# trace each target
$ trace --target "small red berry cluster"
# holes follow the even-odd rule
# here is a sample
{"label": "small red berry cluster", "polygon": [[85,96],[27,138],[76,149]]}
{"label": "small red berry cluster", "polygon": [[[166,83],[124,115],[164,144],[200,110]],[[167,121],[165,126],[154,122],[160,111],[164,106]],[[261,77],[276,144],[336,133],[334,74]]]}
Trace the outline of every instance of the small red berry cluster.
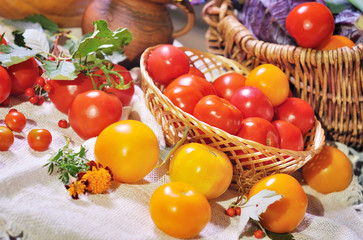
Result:
{"label": "small red berry cluster", "polygon": [[47,92],[51,91],[51,85],[46,83],[45,79],[41,76],[36,79],[35,86],[31,88],[27,88],[25,91],[25,95],[29,97],[29,102],[35,105],[41,105],[43,104],[45,100],[44,98],[45,92]]}

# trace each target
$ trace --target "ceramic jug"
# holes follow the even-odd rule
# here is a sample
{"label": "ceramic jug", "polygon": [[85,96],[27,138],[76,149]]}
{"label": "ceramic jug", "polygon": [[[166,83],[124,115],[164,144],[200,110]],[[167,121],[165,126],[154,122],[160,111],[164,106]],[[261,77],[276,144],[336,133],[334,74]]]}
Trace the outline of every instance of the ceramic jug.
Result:
{"label": "ceramic jug", "polygon": [[[127,59],[123,64],[127,67],[131,67],[139,65],[140,57],[142,53],[146,48],[159,44],[172,43],[174,39],[187,33],[194,26],[195,17],[193,9],[188,0],[94,0],[86,9],[83,15],[82,22],[82,30],[84,34],[93,31],[93,21],[103,19],[107,21],[110,29],[115,30],[119,28],[126,28],[130,30],[134,38],[129,45],[124,48]],[[182,10],[187,15],[187,21],[183,28],[175,30],[167,8],[169,4],[173,4]]]}

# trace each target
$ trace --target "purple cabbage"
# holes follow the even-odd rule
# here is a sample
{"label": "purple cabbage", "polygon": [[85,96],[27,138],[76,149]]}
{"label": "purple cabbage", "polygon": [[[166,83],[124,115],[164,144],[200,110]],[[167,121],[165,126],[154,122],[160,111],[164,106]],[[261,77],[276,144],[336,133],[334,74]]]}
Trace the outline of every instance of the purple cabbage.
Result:
{"label": "purple cabbage", "polygon": [[342,35],[351,39],[356,44],[363,43],[363,16],[361,12],[357,10],[353,9],[346,9],[339,13],[335,18],[335,33],[333,34]]}
{"label": "purple cabbage", "polygon": [[249,31],[253,34],[255,38],[263,41],[285,45],[296,45],[295,41],[289,34],[286,29],[285,24],[285,20],[289,12],[296,6],[302,3],[307,2],[317,2],[321,3],[325,5],[323,0],[310,1],[304,0],[246,0],[246,1],[242,9],[237,16],[240,22],[249,29]]}

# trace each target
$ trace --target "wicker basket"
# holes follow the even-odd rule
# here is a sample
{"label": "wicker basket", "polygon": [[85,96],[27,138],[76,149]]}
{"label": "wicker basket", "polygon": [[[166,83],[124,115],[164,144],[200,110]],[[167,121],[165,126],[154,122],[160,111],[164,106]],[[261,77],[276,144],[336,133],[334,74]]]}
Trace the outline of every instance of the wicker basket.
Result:
{"label": "wicker basket", "polygon": [[363,150],[363,45],[359,44],[351,49],[345,48],[334,50],[322,51],[286,45],[280,45],[256,40],[250,32],[236,17],[230,1],[226,0],[212,0],[204,6],[202,14],[209,27],[206,35],[208,52],[221,55],[239,62],[249,68],[253,68],[262,63],[271,63],[281,68],[289,78],[294,96],[299,97],[309,102],[313,107],[317,117],[325,130],[327,139],[344,143],[359,150]]}
{"label": "wicker basket", "polygon": [[[295,151],[273,148],[229,134],[226,132],[200,121],[191,115],[183,111],[177,107],[163,94],[164,86],[156,86],[146,70],[146,59],[156,46],[145,50],[141,58],[140,65],[142,77],[142,88],[144,93],[145,101],[149,109],[163,129],[166,141],[169,146],[173,145],[180,140],[186,128],[189,127],[189,141],[198,142],[210,145],[226,153],[234,166],[234,174],[232,186],[243,189],[245,191],[249,189],[256,181],[263,177],[277,172],[292,173],[301,167],[316,154],[321,151],[325,139],[323,130],[319,121],[316,120],[313,129],[304,136],[305,140],[305,147],[304,151]],[[235,71],[244,74],[248,74],[248,70],[241,64],[225,57],[199,51],[193,49],[181,48],[188,56],[192,64],[200,69],[205,75],[207,79],[211,81],[221,74],[228,71]]]}

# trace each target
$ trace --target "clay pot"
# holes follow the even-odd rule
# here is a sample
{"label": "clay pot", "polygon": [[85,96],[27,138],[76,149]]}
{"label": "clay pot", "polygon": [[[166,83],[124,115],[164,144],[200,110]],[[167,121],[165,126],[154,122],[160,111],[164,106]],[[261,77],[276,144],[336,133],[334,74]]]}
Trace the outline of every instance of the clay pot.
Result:
{"label": "clay pot", "polygon": [[[93,21],[103,19],[107,21],[110,29],[115,30],[119,28],[127,28],[132,34],[134,38],[129,45],[125,47],[125,54],[128,60],[122,63],[127,67],[138,66],[142,52],[147,48],[159,44],[172,43],[174,39],[187,33],[194,26],[195,17],[193,9],[188,1],[156,0],[94,0],[85,10],[82,21],[82,30],[84,34],[94,31]],[[174,4],[184,12],[187,16],[187,22],[183,28],[174,32],[172,21],[167,10],[167,4]]]}
{"label": "clay pot", "polygon": [[55,0],[1,0],[0,12],[0,16],[4,18],[11,19],[21,19],[26,17],[32,14],[37,13],[41,14],[47,17],[56,23],[61,27],[80,27],[81,23],[82,15],[86,7],[90,4],[92,0],[63,0],[59,1]]}

